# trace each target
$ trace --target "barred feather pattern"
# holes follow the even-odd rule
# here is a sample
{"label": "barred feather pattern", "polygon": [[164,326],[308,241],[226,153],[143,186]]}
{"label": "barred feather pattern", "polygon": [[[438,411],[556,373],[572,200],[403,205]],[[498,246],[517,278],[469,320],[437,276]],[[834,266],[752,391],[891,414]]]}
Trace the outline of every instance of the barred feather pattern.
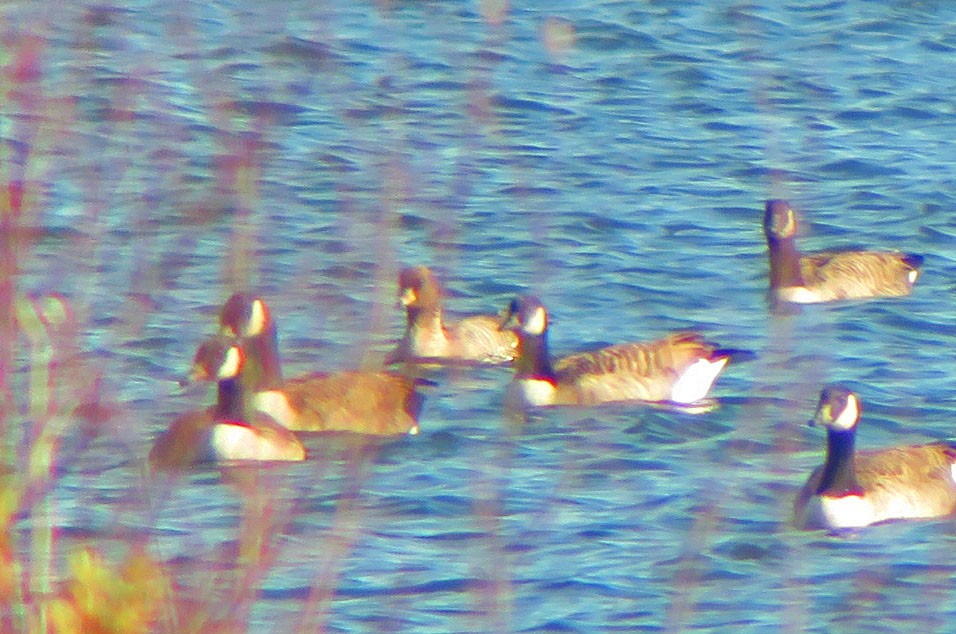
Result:
{"label": "barred feather pattern", "polygon": [[479,315],[465,318],[456,323],[445,325],[439,320],[426,320],[419,317],[407,330],[405,336],[397,348],[389,357],[386,363],[397,361],[419,359],[437,360],[446,359],[498,364],[511,362],[517,354],[518,340],[514,332],[499,329],[499,319],[489,315]]}
{"label": "barred feather pattern", "polygon": [[513,332],[499,329],[500,319],[494,316],[480,315],[463,319],[453,326],[448,328],[449,346],[453,352],[457,352],[464,358],[489,362],[503,363],[513,360],[517,353],[518,343],[517,335]]}
{"label": "barred feather pattern", "polygon": [[[712,360],[716,349],[696,333],[684,332],[673,334],[665,338],[651,342],[620,344],[593,351],[575,354],[563,358],[555,363],[556,381],[559,388],[557,398],[561,402],[588,404],[619,400],[670,401],[675,383],[693,364],[701,360]],[[713,376],[720,372],[718,367]]]}
{"label": "barred feather pattern", "polygon": [[456,323],[444,325],[439,312],[428,315],[420,314],[409,324],[404,337],[387,362],[414,359],[449,359],[487,363],[508,363],[517,355],[518,339],[514,332],[499,329],[500,319],[489,315],[480,315],[467,317]]}
{"label": "barred feather pattern", "polygon": [[419,383],[411,377],[385,372],[344,371],[333,373],[315,373],[286,381],[281,392],[261,393],[257,395],[256,407],[275,418],[287,428],[297,431],[349,431],[372,435],[393,435],[418,433],[418,417],[424,399],[417,389]]}
{"label": "barred feather pattern", "polygon": [[800,259],[801,270],[806,286],[821,302],[882,296],[887,297],[909,295],[919,274],[920,256],[893,252],[859,251],[808,254]]}
{"label": "barred feather pattern", "polygon": [[715,347],[704,340],[699,334],[690,332],[673,333],[659,341],[619,344],[592,351],[573,354],[562,358],[555,363],[555,369],[562,378],[573,378],[587,374],[632,373],[647,376],[678,372],[698,359],[713,354]]}

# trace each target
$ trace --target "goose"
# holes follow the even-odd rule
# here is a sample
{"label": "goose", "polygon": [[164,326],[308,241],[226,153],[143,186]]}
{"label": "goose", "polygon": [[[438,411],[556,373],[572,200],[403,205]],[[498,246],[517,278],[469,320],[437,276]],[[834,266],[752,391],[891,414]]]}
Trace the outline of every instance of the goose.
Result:
{"label": "goose", "polygon": [[418,418],[423,404],[423,396],[418,390],[424,381],[392,372],[353,370],[330,372],[316,372],[287,380],[283,379],[278,350],[277,326],[265,301],[249,293],[237,292],[228,298],[220,312],[220,333],[241,339],[255,365],[248,378],[253,408],[270,415],[290,430],[312,432],[350,432],[369,435],[386,435],[415,434],[419,432]]}
{"label": "goose", "polygon": [[903,446],[867,451],[854,451],[856,430],[861,416],[861,404],[857,395],[845,386],[829,385],[822,389],[818,406],[810,425],[821,425],[827,429],[827,450],[824,464],[813,471],[797,496],[794,505],[795,524],[801,529],[854,529],[889,520],[938,517],[956,513],[956,446],[943,443]]}
{"label": "goose", "polygon": [[175,469],[201,463],[220,463],[234,461],[300,461],[305,459],[305,450],[294,434],[266,415],[255,413],[250,416],[246,413],[244,388],[241,378],[245,356],[241,346],[225,338],[215,337],[203,342],[196,352],[192,373],[192,380],[214,380],[218,382],[218,394],[216,404],[204,410],[190,411],[176,418],[167,430],[158,437],[151,449],[148,460],[152,467],[158,469]]}
{"label": "goose", "polygon": [[823,252],[803,255],[798,251],[795,240],[797,223],[793,209],[786,200],[768,200],[765,207],[764,230],[767,239],[770,267],[770,292],[772,300],[791,303],[816,303],[842,300],[909,295],[920,274],[923,259],[920,255],[896,252],[864,251]]}
{"label": "goose", "polygon": [[501,327],[518,333],[519,351],[515,364],[515,373],[506,396],[506,406],[518,409],[556,405],[582,405],[587,406],[620,401],[664,402],[681,405],[695,404],[703,400],[732,355],[705,341],[699,334],[688,332],[676,333],[655,341],[640,343],[626,343],[571,355],[552,362],[548,349],[548,313],[538,297],[527,295],[515,298],[507,308]]}
{"label": "goose", "polygon": [[514,358],[517,346],[517,338],[514,333],[498,329],[500,318],[492,315],[477,315],[466,317],[453,324],[449,324],[444,321],[440,286],[431,270],[427,266],[405,267],[399,274],[399,301],[406,309],[406,328],[402,339],[396,349],[386,358],[386,365],[402,361],[455,362],[469,362],[493,364],[510,363]]}

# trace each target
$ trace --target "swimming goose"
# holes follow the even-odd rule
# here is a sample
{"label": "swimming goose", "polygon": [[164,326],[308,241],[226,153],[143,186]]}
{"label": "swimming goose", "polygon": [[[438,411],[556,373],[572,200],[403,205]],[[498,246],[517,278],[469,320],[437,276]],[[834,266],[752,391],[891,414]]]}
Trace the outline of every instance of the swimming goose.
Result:
{"label": "swimming goose", "polygon": [[259,413],[247,416],[241,375],[245,356],[240,346],[224,338],[216,337],[202,343],[196,353],[192,373],[192,380],[217,380],[218,394],[216,404],[204,410],[188,412],[178,417],[155,442],[149,454],[149,462],[154,468],[171,469],[207,462],[215,463],[231,461],[299,461],[305,459],[305,450],[294,434],[267,416]]}
{"label": "swimming goose", "polygon": [[246,293],[235,293],[225,303],[220,314],[220,331],[224,334],[240,338],[254,364],[249,380],[253,407],[268,414],[291,430],[316,432],[339,431],[375,435],[418,434],[418,421],[424,397],[417,391],[422,381],[392,372],[351,370],[328,373],[318,372],[283,381],[278,351],[277,327],[264,300]]}
{"label": "swimming goose", "polygon": [[894,252],[858,251],[825,252],[801,255],[796,246],[795,239],[797,224],[794,212],[786,200],[768,200],[765,207],[764,230],[768,245],[770,265],[770,292],[773,300],[794,303],[816,303],[840,300],[909,295],[920,274],[923,257],[919,255]]}
{"label": "swimming goose", "polygon": [[507,407],[523,409],[530,407],[556,405],[591,405],[619,401],[665,402],[684,405],[696,403],[705,398],[718,375],[732,356],[704,341],[698,334],[686,332],[674,334],[653,342],[619,344],[588,352],[573,354],[552,363],[548,350],[548,314],[540,300],[532,296],[521,296],[511,302],[501,326],[517,333],[519,340],[519,352],[515,364],[515,373],[506,398]]}
{"label": "swimming goose", "polygon": [[498,329],[499,317],[490,315],[478,315],[465,318],[454,324],[444,323],[440,286],[431,270],[424,266],[404,268],[399,275],[399,300],[406,310],[406,328],[403,338],[396,349],[387,357],[386,364],[404,361],[443,360],[488,363],[507,363],[514,359],[518,338],[511,332]]}
{"label": "swimming goose", "polygon": [[942,443],[897,447],[873,451],[854,451],[855,432],[862,412],[858,396],[844,386],[832,385],[823,388],[815,415],[809,424],[827,427],[827,450],[825,462],[812,473],[796,499],[794,507],[795,523],[801,528],[850,529],[894,519],[938,517],[956,513],[956,446]]}

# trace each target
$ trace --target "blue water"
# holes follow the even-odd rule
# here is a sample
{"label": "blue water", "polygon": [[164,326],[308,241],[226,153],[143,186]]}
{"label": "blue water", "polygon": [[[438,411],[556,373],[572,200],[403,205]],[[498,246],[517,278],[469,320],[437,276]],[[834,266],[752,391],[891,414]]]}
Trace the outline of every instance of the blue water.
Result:
{"label": "blue water", "polygon": [[[866,410],[858,444],[873,447],[952,437],[956,402],[956,7],[930,2],[705,3],[701,2],[558,2],[543,10],[513,2],[499,25],[492,4],[451,1],[356,4],[224,2],[5,4],[0,10],[4,66],[35,44],[35,72],[2,104],[3,177],[28,182],[27,224],[38,228],[15,283],[21,293],[62,293],[75,311],[77,361],[60,375],[55,396],[68,404],[101,373],[103,398],[119,411],[92,439],[68,428],[46,512],[25,515],[17,529],[25,542],[35,522],[51,521],[61,539],[52,567],[75,545],[92,544],[117,560],[135,542],[162,563],[185,594],[256,631],[577,632],[608,631],[949,631],[956,614],[956,525],[950,520],[881,526],[846,539],[795,531],[788,523],[793,494],[822,456],[824,434],[805,425],[824,382],[840,379],[859,389]],[[237,284],[260,290],[278,318],[287,373],[374,365],[401,334],[402,318],[394,304],[396,270],[415,262],[432,265],[447,286],[450,313],[497,312],[517,292],[534,291],[553,312],[552,346],[556,354],[695,327],[723,345],[752,349],[757,360],[729,368],[715,387],[721,408],[700,417],[634,406],[546,412],[521,428],[507,425],[500,412],[507,368],[443,372],[424,406],[421,436],[361,448],[347,438],[308,437],[309,462],[241,475],[204,470],[170,482],[146,479],[141,466],[151,441],[177,414],[211,397],[175,387],[200,339],[213,328],[217,306]],[[796,315],[770,315],[765,304],[767,258],[759,219],[766,197],[788,198],[805,220],[800,242],[807,249],[863,245],[925,254],[925,274],[910,299],[807,308]],[[256,526],[266,531],[263,565],[235,565]],[[573,43],[547,48],[548,35],[570,29]],[[18,386],[25,389],[26,342],[20,337]],[[232,594],[240,578],[252,584],[248,603]],[[15,422],[25,423],[28,397],[20,392]]]}

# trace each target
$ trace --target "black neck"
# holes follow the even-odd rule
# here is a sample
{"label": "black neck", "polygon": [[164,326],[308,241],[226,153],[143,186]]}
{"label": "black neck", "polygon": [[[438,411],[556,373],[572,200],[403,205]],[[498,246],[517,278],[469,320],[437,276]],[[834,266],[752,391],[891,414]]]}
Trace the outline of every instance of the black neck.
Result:
{"label": "black neck", "polygon": [[244,343],[248,359],[247,367],[243,372],[248,376],[247,381],[253,391],[276,389],[282,386],[283,380],[278,350],[278,338],[276,325],[272,321],[267,331],[251,337],[246,338]]}
{"label": "black neck", "polygon": [[827,454],[820,483],[815,493],[838,497],[849,495],[859,494],[863,491],[856,477],[854,459],[855,429],[841,431],[829,429],[827,435]]}
{"label": "black neck", "polygon": [[241,380],[237,377],[226,379],[222,379],[218,381],[218,394],[216,408],[217,418],[237,420],[245,420],[245,415],[244,392]]}
{"label": "black neck", "polygon": [[547,339],[547,332],[540,335],[533,335],[525,333],[519,333],[519,351],[515,362],[516,378],[539,378],[553,380],[556,376],[550,358]]}
{"label": "black neck", "polygon": [[768,236],[768,248],[770,263],[770,282],[771,288],[791,287],[805,286],[800,263],[800,254],[796,247],[794,237],[781,239]]}

